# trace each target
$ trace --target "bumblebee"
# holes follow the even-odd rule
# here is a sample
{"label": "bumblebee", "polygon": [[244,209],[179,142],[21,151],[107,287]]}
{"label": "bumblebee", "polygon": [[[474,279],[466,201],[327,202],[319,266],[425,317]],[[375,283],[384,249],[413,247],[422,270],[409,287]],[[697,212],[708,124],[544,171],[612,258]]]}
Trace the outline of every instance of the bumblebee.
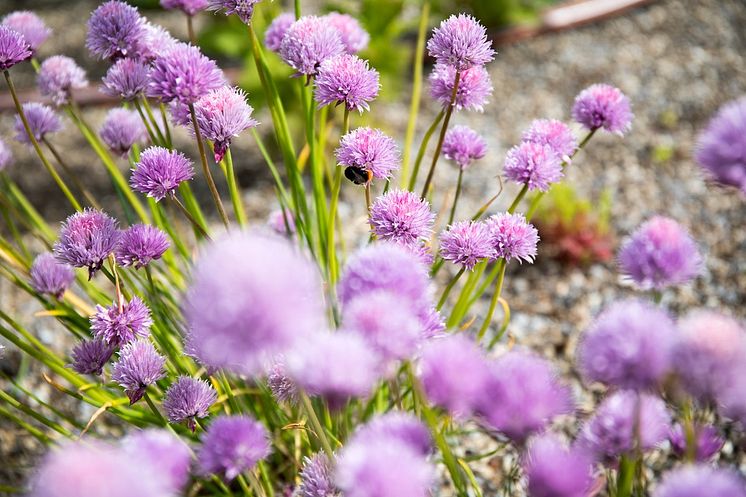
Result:
{"label": "bumblebee", "polygon": [[352,182],[357,185],[365,185],[370,183],[373,178],[373,174],[370,170],[355,166],[348,166],[344,172],[345,177]]}

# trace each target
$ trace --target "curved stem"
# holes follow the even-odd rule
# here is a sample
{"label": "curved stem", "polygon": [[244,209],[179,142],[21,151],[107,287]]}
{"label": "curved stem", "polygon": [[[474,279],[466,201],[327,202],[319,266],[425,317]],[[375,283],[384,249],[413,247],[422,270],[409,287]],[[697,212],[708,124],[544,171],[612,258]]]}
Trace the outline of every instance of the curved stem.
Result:
{"label": "curved stem", "polygon": [[320,443],[324,451],[330,458],[334,458],[334,452],[326,434],[325,430],[321,424],[316,414],[311,401],[306,392],[301,389],[299,391],[299,395],[303,409],[305,410],[313,429],[316,433],[316,436]]}
{"label": "curved stem", "polygon": [[455,216],[457,204],[461,193],[462,186],[462,182],[464,170],[463,168],[459,167],[459,171],[456,191],[449,217],[448,223],[449,227],[453,222]]}
{"label": "curved stem", "polygon": [[421,163],[430,140],[444,116],[445,116],[445,110],[441,110],[426,131],[424,135],[416,157],[413,171],[408,186],[408,190],[413,191],[415,187]]}
{"label": "curved stem", "polygon": [[176,196],[171,196],[169,197],[178,208],[190,222],[198,233],[206,239],[210,241],[210,237],[206,231],[202,226],[192,215],[189,211]]}
{"label": "curved stem", "polygon": [[439,310],[441,309],[446,301],[449,294],[456,283],[465,272],[465,267],[462,267],[453,277],[445,288],[443,293],[437,305],[436,309]]}
{"label": "curved stem", "polygon": [[209,168],[204,144],[202,138],[201,132],[197,123],[196,115],[193,104],[189,105],[191,118],[200,155],[203,171],[209,188],[214,201],[218,209],[221,218],[226,228],[229,228],[229,221],[214,180]]}
{"label": "curved stem", "polygon": [[481,342],[481,341],[490,325],[492,320],[497,303],[501,293],[505,274],[506,264],[506,260],[501,258],[498,262],[499,270],[498,278],[495,286],[495,290],[489,306],[488,313],[477,335],[477,342]]}
{"label": "curved stem", "polygon": [[42,137],[42,141],[47,147],[65,172],[72,180],[73,182],[83,195],[92,207],[101,210],[102,208],[88,189],[80,182],[75,174],[62,158],[58,151],[56,149],[45,137]]}

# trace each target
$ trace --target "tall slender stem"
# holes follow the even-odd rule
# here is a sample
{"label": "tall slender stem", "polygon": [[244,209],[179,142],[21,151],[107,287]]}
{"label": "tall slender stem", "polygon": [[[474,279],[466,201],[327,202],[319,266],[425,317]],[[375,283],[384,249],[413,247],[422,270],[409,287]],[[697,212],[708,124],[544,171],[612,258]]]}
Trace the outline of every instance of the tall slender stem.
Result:
{"label": "tall slender stem", "polygon": [[[329,212],[327,246],[327,257],[330,275],[330,284],[334,284],[337,279],[337,263],[335,237],[336,215],[342,180],[342,166],[336,165],[334,173]],[[346,135],[349,131],[349,118],[350,114],[349,109],[345,105],[342,130],[342,136]]]}
{"label": "tall slender stem", "polygon": [[228,185],[235,216],[239,226],[244,226],[246,223],[246,216],[243,203],[241,196],[241,190],[236,177],[230,148],[227,148],[224,160],[224,172]]}
{"label": "tall slender stem", "polygon": [[62,168],[72,180],[75,185],[80,191],[92,207],[99,209],[103,209],[89,190],[78,180],[77,176],[72,169],[68,166],[52,143],[47,140],[46,137],[42,137],[42,141],[47,147]]}
{"label": "tall slender stem", "polygon": [[437,305],[436,309],[439,310],[441,309],[446,301],[449,294],[456,283],[465,272],[465,267],[462,267],[453,277],[447,285]]}
{"label": "tall slender stem", "polygon": [[191,118],[200,155],[203,171],[209,188],[214,201],[218,209],[221,218],[226,228],[229,228],[229,221],[221,199],[212,175],[210,171],[205,149],[200,129],[197,123],[196,115],[193,104],[189,104]]}
{"label": "tall slender stem", "polygon": [[205,239],[210,240],[210,237],[206,231],[202,226],[192,215],[189,211],[183,204],[176,196],[171,196],[169,197],[178,208],[190,222],[193,226]]}
{"label": "tall slender stem", "polygon": [[409,181],[408,190],[410,191],[414,191],[421,164],[426,150],[430,140],[444,116],[446,111],[441,110],[436,116],[429,128],[425,132],[416,157],[412,174]]}
{"label": "tall slender stem", "polygon": [[526,194],[528,190],[528,184],[525,184],[519,192],[510,206],[507,211],[508,213],[513,214]]}
{"label": "tall slender stem", "polygon": [[334,458],[334,452],[323,427],[316,414],[311,401],[306,392],[301,389],[299,395],[303,409],[305,410],[313,429],[316,433],[316,436],[320,443],[324,451],[330,458]]}
{"label": "tall slender stem", "polygon": [[458,201],[460,197],[462,186],[462,182],[464,170],[462,167],[459,167],[459,170],[455,195],[450,213],[448,223],[448,225],[452,225],[455,215]]}
{"label": "tall slender stem", "polygon": [[477,335],[477,342],[481,341],[490,325],[501,293],[505,275],[506,265],[507,265],[505,259],[501,258],[497,263],[499,268],[498,278],[495,286],[495,290],[492,297],[487,315]]}
{"label": "tall slender stem", "polygon": [[191,43],[191,44],[196,45],[196,37],[195,35],[192,16],[187,14],[186,16],[187,18],[187,27],[189,39]]}

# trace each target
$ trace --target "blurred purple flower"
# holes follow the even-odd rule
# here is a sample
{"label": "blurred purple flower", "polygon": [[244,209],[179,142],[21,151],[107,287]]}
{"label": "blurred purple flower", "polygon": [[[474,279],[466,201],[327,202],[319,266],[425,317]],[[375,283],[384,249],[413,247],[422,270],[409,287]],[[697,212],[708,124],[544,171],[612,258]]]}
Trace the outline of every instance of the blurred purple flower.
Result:
{"label": "blurred purple flower", "polygon": [[139,57],[149,63],[176,47],[181,43],[176,39],[165,29],[162,26],[153,24],[145,21],[143,37],[139,44],[141,44]]}
{"label": "blurred purple flower", "polygon": [[123,108],[115,108],[108,111],[99,133],[105,144],[116,154],[120,156],[126,156],[129,152],[133,145],[145,143],[147,135],[147,131],[138,113],[135,111]]}
{"label": "blurred purple flower", "polygon": [[178,423],[185,422],[193,432],[196,427],[196,419],[207,417],[209,408],[217,401],[217,393],[209,382],[186,376],[179,376],[169,387],[165,394],[163,402],[163,407],[166,412],[168,419],[171,423]]}
{"label": "blurred purple flower", "polygon": [[261,460],[267,457],[270,453],[269,434],[262,424],[248,416],[230,415],[223,415],[216,418],[209,426],[201,438],[202,445],[197,455],[200,472],[205,475],[216,474],[222,475],[228,480],[232,480],[243,472],[251,469]]}
{"label": "blurred purple flower", "polygon": [[137,339],[147,337],[150,333],[150,327],[153,322],[151,318],[150,311],[144,302],[137,296],[133,296],[130,301],[121,305],[121,309],[117,302],[107,307],[97,305],[95,314],[90,317],[91,331],[95,337],[117,346],[125,344]]}
{"label": "blurred purple flower", "polygon": [[274,209],[269,215],[267,221],[267,225],[273,229],[277,234],[285,236],[295,234],[296,230],[295,220],[292,212],[287,209]]}
{"label": "blurred purple flower", "polygon": [[360,24],[358,20],[349,15],[336,12],[331,12],[321,17],[338,31],[346,53],[354,55],[363,50],[368,46],[370,36]]}
{"label": "blurred purple flower", "polygon": [[50,97],[55,105],[60,106],[67,104],[70,100],[72,90],[83,88],[88,86],[85,71],[77,65],[75,61],[70,57],[59,55],[47,58],[41,65],[37,77],[37,85],[41,95]]}
{"label": "blurred purple flower", "polygon": [[[714,457],[723,447],[725,440],[720,436],[717,428],[711,425],[703,425],[695,424],[694,428],[696,447],[694,452],[696,461],[701,462],[706,462]],[[687,453],[687,438],[684,426],[681,424],[676,424],[671,429],[668,436],[673,452],[679,457],[684,457]]]}
{"label": "blurred purple flower", "polygon": [[494,59],[495,52],[491,47],[492,43],[487,36],[485,27],[472,16],[464,14],[451,15],[448,19],[442,21],[439,27],[433,29],[433,33],[427,43],[428,54],[434,58],[438,64],[446,64],[460,71],[466,70],[474,66],[482,66]]}
{"label": "blurred purple flower", "polygon": [[341,137],[340,145],[335,152],[338,163],[343,166],[361,171],[369,172],[375,179],[389,179],[393,171],[399,168],[400,162],[399,150],[394,140],[384,134],[381,130],[364,127],[360,127]]}
{"label": "blurred purple flower", "polygon": [[591,456],[580,447],[568,447],[558,436],[551,434],[544,434],[532,439],[529,444],[524,465],[524,470],[528,483],[527,488],[529,497],[588,497],[594,481],[593,476],[593,461]]}
{"label": "blurred purple flower", "polygon": [[111,66],[102,80],[103,84],[101,91],[106,94],[113,97],[119,97],[126,101],[130,101],[145,93],[150,81],[150,67],[143,62],[132,58],[122,58]]}
{"label": "blurred purple flower", "polygon": [[342,54],[324,60],[320,65],[315,80],[315,99],[321,107],[335,103],[344,105],[350,111],[355,110],[361,112],[370,110],[369,103],[378,96],[379,88],[379,75],[377,71],[369,67],[368,61],[361,59],[354,55]]}
{"label": "blurred purple flower", "polygon": [[130,186],[135,190],[159,201],[166,197],[175,195],[176,190],[182,182],[192,179],[194,172],[192,162],[184,154],[161,147],[150,147],[141,153],[140,160],[132,171],[130,178]]}
{"label": "blurred purple flower", "polygon": [[427,240],[431,236],[436,214],[431,211],[429,203],[410,191],[396,189],[388,192],[377,198],[373,203],[370,209],[370,224],[373,233],[382,240],[388,240],[410,244],[422,240]]}
{"label": "blurred purple flower", "polygon": [[594,84],[587,88],[577,95],[572,111],[573,118],[589,130],[594,130],[602,128],[609,132],[617,134],[621,136],[630,130],[633,117],[629,100],[618,88],[605,84]]}
{"label": "blurred purple flower", "polygon": [[153,63],[148,90],[148,95],[159,99],[164,102],[170,102],[175,100],[187,106],[193,104],[210,91],[223,87],[225,83],[225,77],[214,61],[203,55],[198,47],[182,43],[178,44],[158,56]]}
{"label": "blurred purple flower", "polygon": [[87,267],[89,271],[89,279],[101,268],[103,261],[112,253],[118,242],[120,233],[117,227],[117,221],[102,211],[86,209],[69,216],[62,224],[58,241],[54,244],[53,251],[56,258],[59,262],[68,264],[74,267]]}
{"label": "blurred purple flower", "polygon": [[159,259],[171,245],[166,234],[158,228],[151,225],[135,224],[122,232],[119,242],[115,250],[117,264],[123,267],[135,266],[136,270],[148,265],[151,261]]}
{"label": "blurred purple flower", "polygon": [[259,3],[260,0],[208,0],[209,5],[208,10],[218,11],[222,10],[226,16],[235,14],[246,24],[250,23],[253,13],[255,4]]}
{"label": "blurred purple flower", "polygon": [[722,106],[698,137],[695,152],[696,160],[708,176],[725,185],[731,185],[741,189],[742,194],[746,194],[746,144],[742,138],[746,132],[746,97],[741,97]]}
{"label": "blurred purple flower", "polygon": [[0,138],[0,172],[7,168],[10,164],[13,158],[12,153],[10,149],[6,143]]}
{"label": "blurred purple flower", "polygon": [[577,147],[577,142],[569,126],[562,122],[557,120],[547,119],[539,119],[533,121],[528,129],[523,134],[521,139],[525,142],[529,142],[544,145],[548,145],[563,161],[567,161],[574,153]]}
{"label": "blurred purple flower", "polygon": [[320,452],[308,457],[304,457],[303,467],[299,475],[300,481],[293,495],[296,497],[340,497],[341,493],[335,486],[333,480],[333,463],[325,453]]}
{"label": "blurred purple flower", "polygon": [[279,55],[287,64],[297,71],[298,75],[314,76],[317,72],[321,63],[325,60],[344,52],[344,48],[339,31],[324,18],[313,16],[304,16],[293,23],[283,37],[280,46]]}
{"label": "blurred purple flower", "polygon": [[28,45],[31,52],[35,53],[38,49],[48,38],[51,34],[51,30],[44,22],[44,21],[31,11],[24,10],[12,12],[2,19],[2,25],[7,27],[21,34]]}
{"label": "blurred purple flower", "polygon": [[91,15],[87,24],[88,29],[86,41],[86,46],[93,55],[101,59],[107,59],[113,61],[125,57],[138,57],[145,34],[145,21],[136,8],[124,2],[116,0],[110,0],[99,6]]}
{"label": "blurred purple flower", "polygon": [[59,262],[52,253],[47,252],[39,255],[34,259],[29,272],[31,285],[36,292],[53,296],[58,299],[61,299],[64,293],[74,280],[74,273],[72,268],[67,264]]}
{"label": "blurred purple flower", "polygon": [[208,0],[160,0],[160,5],[165,9],[178,9],[190,16],[193,16],[199,12],[207,8],[208,4]]}
{"label": "blurred purple flower", "polygon": [[275,357],[267,372],[267,383],[273,395],[277,402],[287,402],[292,404],[296,403],[298,396],[298,388],[294,381],[289,377],[285,365],[284,358],[279,357]]}
{"label": "blurred purple flower", "polygon": [[[482,66],[476,66],[461,72],[454,108],[455,112],[465,109],[483,113],[484,107],[488,102],[493,90],[492,84],[488,71]],[[429,77],[431,97],[439,103],[444,109],[449,107],[453,91],[456,71],[453,66],[442,64],[435,64]]]}
{"label": "blurred purple flower", "polygon": [[682,466],[665,473],[661,480],[652,493],[652,497],[746,497],[746,484],[741,476],[730,469],[721,469],[702,464]]}
{"label": "blurred purple flower", "polygon": [[489,217],[486,222],[492,238],[493,251],[492,258],[503,258],[508,262],[513,259],[520,261],[533,262],[537,252],[537,246],[539,239],[538,232],[534,226],[526,221],[525,217],[521,214],[500,213]]}
{"label": "blurred purple flower", "polygon": [[466,126],[458,125],[451,128],[447,133],[443,145],[442,151],[446,159],[454,161],[462,169],[466,169],[471,163],[484,157],[487,149],[484,139],[475,131]]}
{"label": "blurred purple flower", "polygon": [[[47,134],[54,133],[60,130],[62,126],[60,119],[56,112],[50,107],[40,103],[32,102],[23,104],[22,108],[32,133],[37,142],[41,142]],[[14,129],[16,133],[15,137],[18,142],[31,145],[31,141],[27,133],[20,116],[16,116],[14,125]]]}
{"label": "blurred purple flower", "polygon": [[122,450],[132,457],[145,462],[167,480],[169,489],[173,495],[183,490],[189,479],[189,471],[193,456],[190,447],[176,435],[164,429],[151,428],[132,432],[122,440]]}
{"label": "blurred purple flower", "polygon": [[4,25],[0,25],[0,71],[6,71],[15,65],[28,59],[33,55],[29,45],[22,34],[11,28]]}
{"label": "blurred purple flower", "polygon": [[279,52],[282,40],[287,31],[295,21],[295,16],[291,13],[285,12],[273,19],[273,20],[266,30],[264,39],[265,45],[268,49],[274,52]]}
{"label": "blurred purple flower", "polygon": [[165,376],[165,358],[158,353],[150,341],[143,339],[141,340],[134,340],[124,345],[119,352],[119,360],[112,366],[112,380],[116,382],[125,390],[131,405],[140,400],[145,393],[147,387]]}
{"label": "blurred purple flower", "polygon": [[560,181],[563,176],[561,159],[551,146],[532,142],[523,142],[508,151],[504,165],[504,172],[507,180],[528,186],[529,190],[547,191],[553,183]]}
{"label": "blurred purple flower", "polygon": [[478,262],[493,256],[494,252],[493,239],[489,228],[485,222],[461,221],[452,225],[440,234],[440,254],[443,259],[462,266],[470,272]]}
{"label": "blurred purple flower", "polygon": [[104,367],[111,357],[115,349],[114,345],[108,344],[104,341],[99,339],[93,339],[91,340],[83,340],[74,346],[71,352],[72,363],[70,367],[79,374],[101,375]]}
{"label": "blurred purple flower", "polygon": [[258,122],[251,117],[253,109],[246,101],[247,95],[243,90],[233,87],[224,86],[209,92],[200,98],[194,105],[194,109],[197,123],[204,138],[214,143],[214,158],[217,163],[221,162],[228,149],[232,139],[247,129],[257,126]]}
{"label": "blurred purple flower", "polygon": [[350,442],[371,443],[387,438],[393,439],[403,443],[423,456],[429,455],[433,448],[431,435],[427,427],[416,417],[412,414],[400,411],[390,411],[384,414],[377,415],[356,430]]}

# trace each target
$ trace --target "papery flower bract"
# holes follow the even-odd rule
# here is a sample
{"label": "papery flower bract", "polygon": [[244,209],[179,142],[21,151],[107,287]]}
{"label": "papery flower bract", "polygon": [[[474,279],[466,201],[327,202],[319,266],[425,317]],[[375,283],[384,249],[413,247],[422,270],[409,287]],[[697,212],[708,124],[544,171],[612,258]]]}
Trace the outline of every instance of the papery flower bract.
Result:
{"label": "papery flower bract", "polygon": [[464,14],[451,15],[448,19],[442,21],[439,27],[433,29],[433,33],[427,43],[428,54],[436,59],[436,63],[449,65],[460,71],[466,70],[474,66],[482,66],[494,59],[495,52],[491,47],[492,43],[487,36],[485,27],[472,16]]}
{"label": "papery flower bract", "polygon": [[[46,105],[40,103],[33,102],[23,104],[22,108],[32,134],[37,142],[41,142],[47,134],[54,133],[61,129],[62,125],[59,117],[53,109]],[[18,142],[30,145],[32,144],[22,120],[19,115],[15,117],[14,129],[16,133],[15,137]]]}
{"label": "papery flower bract", "polygon": [[551,146],[532,142],[523,142],[508,151],[504,165],[504,172],[507,179],[514,182],[528,186],[529,190],[547,191],[553,183],[560,181],[563,176],[561,159]]}
{"label": "papery flower bract", "polygon": [[528,482],[527,487],[529,497],[587,497],[594,481],[593,476],[592,456],[580,447],[568,447],[558,436],[551,434],[544,434],[530,440],[524,464],[524,470]]}
{"label": "papery flower bract", "polygon": [[0,71],[4,71],[9,69],[15,65],[28,59],[33,55],[28,43],[24,38],[22,34],[11,28],[4,25],[0,25]]}
{"label": "papery flower bract", "polygon": [[746,497],[746,484],[741,476],[729,469],[718,469],[704,464],[700,465],[687,465],[672,470],[664,474],[661,480],[652,493],[652,497]]}
{"label": "papery flower bract", "polygon": [[446,133],[442,149],[443,154],[446,159],[454,161],[462,169],[466,169],[471,163],[484,157],[486,153],[486,144],[483,138],[475,131],[467,126],[457,125],[452,128]]}
{"label": "papery flower bract", "polygon": [[87,87],[88,83],[85,72],[82,68],[80,68],[72,58],[61,55],[58,55],[47,58],[41,65],[37,77],[37,85],[41,95],[50,97],[55,105],[60,106],[67,104],[70,100],[72,90]]}
{"label": "papery flower bract", "polygon": [[292,212],[286,209],[282,208],[271,211],[267,220],[267,225],[280,235],[291,235],[296,233],[295,219]]}
{"label": "papery flower bract", "polygon": [[147,131],[138,113],[135,111],[123,108],[115,108],[108,111],[99,133],[105,144],[116,154],[122,156],[128,154],[133,145],[144,143],[147,135]]}
{"label": "papery flower bract", "polygon": [[115,346],[107,343],[99,339],[93,339],[91,340],[84,340],[75,345],[71,352],[72,364],[69,366],[76,372],[82,374],[101,375],[104,367],[111,357],[114,352]]}
{"label": "papery flower bract", "polygon": [[184,154],[161,147],[150,147],[141,153],[140,160],[132,171],[130,178],[130,186],[135,190],[159,201],[170,195],[175,195],[176,190],[182,182],[192,179],[194,172],[192,162]]}
{"label": "papery flower bract", "polygon": [[379,239],[400,242],[407,244],[414,243],[419,240],[427,240],[431,236],[436,214],[431,211],[429,202],[421,198],[412,192],[405,190],[396,189],[388,192],[377,198],[370,207],[369,219],[372,231]]}
{"label": "papery flower bract", "polygon": [[10,149],[6,143],[0,138],[0,172],[7,168],[10,164],[13,158],[12,153]]}
{"label": "papery flower bract", "polygon": [[295,21],[295,15],[286,11],[275,18],[268,27],[265,33],[264,43],[266,48],[274,52],[278,52],[280,48],[282,40],[287,31]]}
{"label": "papery flower bract", "polygon": [[131,58],[122,58],[111,66],[102,80],[103,84],[101,91],[106,94],[113,97],[119,97],[127,101],[133,100],[144,93],[148,87],[150,79],[150,67],[142,61]]}
{"label": "papery flower bract", "polygon": [[585,380],[590,382],[597,381],[610,386],[639,390],[646,389],[653,389],[661,383],[670,369],[672,352],[677,333],[674,323],[666,312],[642,300],[630,299],[615,302],[605,309],[582,335],[578,348],[578,366]]}
{"label": "papery flower bract", "polygon": [[336,12],[331,12],[322,17],[325,21],[332,25],[339,33],[343,45],[347,54],[355,54],[365,49],[368,45],[370,38],[369,34],[363,28],[357,19],[349,15]]}
{"label": "papery flower bract", "polygon": [[57,260],[75,267],[87,267],[89,271],[89,280],[101,267],[103,262],[113,251],[119,239],[120,233],[117,227],[117,221],[102,211],[91,209],[86,209],[69,216],[62,224],[58,241],[54,244],[53,251]]}
{"label": "papery flower bract", "polygon": [[594,84],[580,92],[575,99],[572,111],[573,118],[589,130],[602,128],[609,132],[621,135],[629,131],[633,117],[629,100],[619,89],[607,84]]}
{"label": "papery flower bract", "polygon": [[300,253],[286,240],[271,234],[256,232],[232,232],[206,247],[193,269],[191,282],[184,306],[184,313],[189,330],[188,341],[190,348],[203,364],[249,375],[259,374],[270,358],[288,349],[305,336],[322,328],[324,321],[321,283],[314,265]]}
{"label": "papery flower bract", "polygon": [[[695,424],[693,427],[695,436],[696,447],[694,452],[695,460],[699,462],[706,462],[715,456],[722,448],[725,442],[715,426]],[[682,424],[676,424],[669,432],[668,439],[671,444],[672,450],[678,457],[684,457],[687,453],[687,437],[685,429]]]}
{"label": "papery flower bract", "polygon": [[522,141],[551,146],[549,147],[563,160],[567,160],[574,154],[577,147],[577,142],[569,126],[560,121],[551,119],[538,119],[533,121],[528,129],[522,134]]}
{"label": "papery flower bract", "polygon": [[189,16],[193,16],[208,7],[208,0],[160,0],[160,5],[165,9],[169,9],[171,10],[176,9],[180,10]]}
{"label": "papery flower bract", "polygon": [[97,304],[95,314],[90,317],[92,335],[114,345],[121,345],[137,339],[147,337],[150,333],[150,327],[153,323],[148,306],[137,296],[133,296],[131,300],[120,307],[116,302],[106,308]]}
{"label": "papery flower bract", "polygon": [[315,16],[304,16],[293,23],[288,29],[282,39],[279,51],[280,57],[300,75],[311,76],[315,75],[323,61],[344,52],[344,48],[339,31],[323,18]]}
{"label": "papery flower bract", "polygon": [[394,140],[386,135],[381,130],[365,127],[360,127],[343,136],[338,147],[335,152],[336,159],[340,165],[371,173],[374,178],[381,179],[389,179],[393,171],[399,168],[400,162],[399,150]]}
{"label": "papery flower bract", "polygon": [[223,415],[216,418],[209,426],[201,438],[202,445],[197,455],[200,472],[205,475],[214,474],[222,475],[228,480],[232,480],[241,473],[251,469],[261,460],[268,456],[270,452],[269,435],[267,431],[261,423],[247,416],[230,415]]}
{"label": "papery flower bract", "polygon": [[253,109],[246,101],[246,93],[239,88],[223,86],[207,93],[194,103],[194,109],[197,123],[204,138],[214,143],[214,159],[218,163],[222,160],[230,145],[232,138],[238,136],[242,131],[257,126],[258,122],[251,117]]}
{"label": "papery flower bract", "polygon": [[377,71],[369,67],[368,61],[361,59],[354,55],[342,54],[327,59],[321,62],[315,80],[315,91],[314,96],[320,107],[335,103],[344,105],[349,110],[357,110],[361,113],[370,110],[369,103],[378,96],[379,88],[379,75]]}
{"label": "papery flower bract", "polygon": [[372,443],[385,438],[390,438],[403,443],[422,455],[427,456],[432,450],[432,439],[428,428],[414,415],[400,411],[390,411],[384,414],[377,415],[356,430],[350,442]]}
{"label": "papery flower bract", "polygon": [[654,216],[639,226],[623,243],[618,256],[621,271],[642,289],[662,289],[669,286],[683,284],[692,280],[701,272],[703,261],[696,244],[687,231],[674,220],[661,216]]}
{"label": "papery flower bract", "polygon": [[53,296],[58,299],[61,299],[64,293],[74,280],[74,273],[72,268],[67,264],[61,263],[55,258],[53,254],[47,252],[39,255],[35,258],[29,271],[31,285],[36,292]]}
{"label": "papery flower bract", "polygon": [[242,22],[249,24],[254,10],[254,6],[261,0],[208,0],[209,5],[207,9],[217,11],[222,10],[226,16],[233,15],[233,14],[237,15]]}
{"label": "papery flower bract", "polygon": [[746,194],[746,145],[742,139],[746,131],[746,96],[723,105],[700,134],[697,140],[695,156],[698,163],[704,170],[708,176],[725,185],[730,185],[740,188],[741,192]]}
{"label": "papery flower bract", "polygon": [[304,461],[303,466],[299,475],[300,481],[293,495],[296,497],[338,497],[342,494],[336,487],[333,481],[333,463],[325,453],[319,452],[310,457],[304,457]]}
{"label": "papery flower bract", "polygon": [[532,263],[537,253],[537,246],[539,239],[538,232],[532,224],[528,223],[522,214],[511,214],[506,212],[491,216],[485,221],[492,237],[493,258],[503,258],[508,262],[514,258],[520,262],[523,260]]}
{"label": "papery flower bract", "polygon": [[86,46],[91,53],[101,59],[115,60],[125,57],[138,55],[141,41],[144,35],[144,20],[136,8],[124,2],[116,0],[111,0],[104,3],[94,10],[89,19],[87,25],[88,30],[86,40]]}
{"label": "papery flower bract", "polygon": [[440,254],[443,259],[462,266],[470,272],[478,262],[493,256],[494,251],[492,234],[486,223],[466,220],[458,222],[452,225],[440,234]]}
{"label": "papery flower bract", "polygon": [[151,428],[144,430],[138,430],[130,433],[122,440],[121,445],[124,452],[133,457],[145,462],[167,480],[170,491],[175,494],[183,490],[189,478],[189,472],[192,459],[192,452],[188,445],[177,436],[164,429]]}
{"label": "papery flower bract", "polygon": [[125,391],[130,401],[130,405],[140,400],[145,393],[147,387],[165,376],[165,358],[158,353],[150,341],[146,339],[130,341],[121,348],[118,361],[112,366],[112,380],[118,383]]}
{"label": "papery flower bract", "polygon": [[135,224],[122,231],[119,242],[115,250],[116,261],[120,266],[127,267],[133,266],[138,269],[148,265],[151,261],[159,259],[165,252],[170,247],[170,243],[166,234],[158,228],[151,225]]}
{"label": "papery flower bract", "polygon": [[298,398],[298,387],[295,383],[289,376],[284,362],[284,358],[275,357],[267,372],[267,383],[275,399],[279,402],[284,402],[295,403]]}
{"label": "papery flower bract", "polygon": [[28,45],[31,52],[35,53],[38,49],[48,38],[51,34],[51,29],[34,12],[23,10],[25,11],[15,11],[5,16],[2,20],[2,25],[7,27],[21,34]]}
{"label": "papery flower bract", "polygon": [[[483,112],[485,106],[488,102],[493,90],[491,79],[487,70],[482,66],[475,66],[460,73],[459,83],[454,104],[454,110],[459,111],[464,109]],[[453,66],[442,64],[435,64],[429,77],[431,97],[439,103],[445,110],[450,104],[453,92],[456,71]]]}
{"label": "papery flower bract", "polygon": [[155,58],[150,75],[150,80],[147,92],[149,96],[157,98],[164,102],[169,102],[176,100],[185,105],[192,105],[201,97],[207,94],[210,90],[214,90],[224,86],[225,80],[223,73],[218,67],[214,61],[204,55],[198,47],[182,43],[179,43]]}
{"label": "papery flower bract", "polygon": [[194,432],[196,425],[196,419],[207,417],[209,408],[217,401],[217,393],[209,382],[186,376],[180,376],[169,387],[165,394],[163,402],[163,407],[166,412],[168,419],[171,423],[178,423],[186,421],[188,427]]}

